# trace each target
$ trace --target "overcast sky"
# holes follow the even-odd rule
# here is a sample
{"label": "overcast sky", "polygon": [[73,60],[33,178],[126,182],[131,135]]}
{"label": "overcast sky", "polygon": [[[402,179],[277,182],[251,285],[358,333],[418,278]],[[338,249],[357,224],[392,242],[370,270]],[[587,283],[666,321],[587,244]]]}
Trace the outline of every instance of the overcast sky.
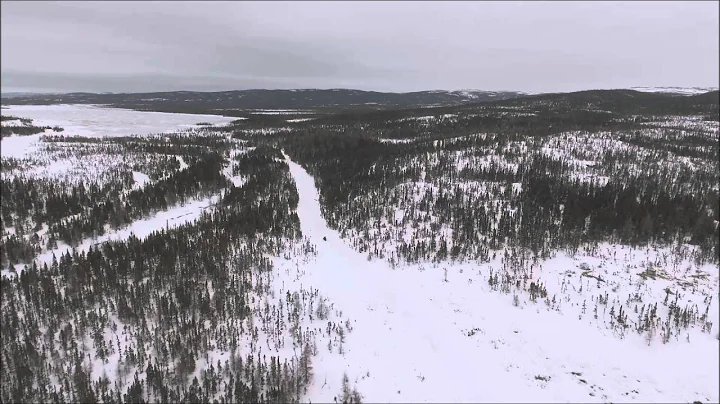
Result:
{"label": "overcast sky", "polygon": [[1,45],[2,91],[55,91],[130,92],[185,90],[214,91],[254,88],[350,88],[385,91],[411,91],[435,89],[515,90],[533,92],[569,91],[598,88],[625,88],[635,86],[682,86],[717,87],[719,68],[718,2],[386,2],[96,2],[1,1]]}

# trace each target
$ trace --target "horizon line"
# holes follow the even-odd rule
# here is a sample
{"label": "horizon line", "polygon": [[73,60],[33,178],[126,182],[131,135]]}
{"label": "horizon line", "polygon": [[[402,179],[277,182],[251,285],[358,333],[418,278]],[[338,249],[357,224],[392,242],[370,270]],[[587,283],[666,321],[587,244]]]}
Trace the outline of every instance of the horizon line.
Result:
{"label": "horizon line", "polygon": [[487,90],[466,88],[460,89],[433,89],[410,91],[396,91],[364,90],[353,88],[343,88],[339,87],[329,88],[306,87],[304,88],[259,88],[216,90],[178,90],[144,91],[118,92],[112,91],[61,91],[39,90],[20,90],[14,89],[6,91],[0,88],[0,95],[13,94],[54,95],[84,94],[105,95],[134,94],[169,93],[216,93],[231,92],[254,91],[355,91],[369,93],[400,94],[406,94],[426,92],[474,92],[497,93],[516,93],[528,95],[562,93],[569,93],[586,91],[609,90],[661,89],[691,89],[706,90],[709,92],[718,90],[718,86],[634,86],[630,87],[596,88],[588,88],[580,90],[566,91],[550,91],[532,92],[521,90]]}

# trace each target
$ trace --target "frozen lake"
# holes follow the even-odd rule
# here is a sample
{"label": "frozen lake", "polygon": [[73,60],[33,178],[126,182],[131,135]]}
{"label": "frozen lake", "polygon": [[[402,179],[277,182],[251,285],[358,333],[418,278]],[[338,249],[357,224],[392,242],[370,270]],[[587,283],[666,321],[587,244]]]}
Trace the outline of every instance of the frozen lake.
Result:
{"label": "frozen lake", "polygon": [[[197,123],[203,122],[219,125],[229,123],[237,118],[215,115],[205,115],[138,111],[87,105],[9,105],[2,109],[2,115],[33,119],[33,126],[59,126],[64,128],[63,135],[72,135],[93,137],[139,135],[170,132],[195,127]],[[20,158],[26,157],[34,152],[38,141],[43,134],[27,136],[10,136],[2,139],[2,156]]]}

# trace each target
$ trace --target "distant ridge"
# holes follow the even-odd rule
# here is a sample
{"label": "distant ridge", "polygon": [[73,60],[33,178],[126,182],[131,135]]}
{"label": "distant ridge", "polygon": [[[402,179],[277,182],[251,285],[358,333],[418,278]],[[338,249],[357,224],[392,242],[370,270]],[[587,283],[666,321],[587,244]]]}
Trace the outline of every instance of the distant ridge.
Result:
{"label": "distant ridge", "polygon": [[28,94],[2,94],[3,103],[21,104],[30,105],[69,104],[100,104],[137,109],[145,109],[189,107],[211,110],[236,109],[278,109],[289,108],[293,109],[335,107],[408,108],[426,106],[450,106],[470,103],[508,99],[526,95],[522,92],[469,90],[448,91],[442,90],[396,93],[354,90],[350,89],[300,89],[296,90],[248,90],[213,92],[176,91],[170,92],[136,93],[106,93]]}
{"label": "distant ridge", "polygon": [[541,109],[557,111],[567,110],[611,111],[616,113],[631,114],[649,113],[656,114],[676,114],[680,113],[697,114],[706,114],[710,116],[716,116],[720,107],[720,98],[718,90],[692,94],[664,92],[646,92],[630,89],[620,89],[616,90],[591,90],[566,93],[551,93],[531,95],[490,102],[491,105]]}
{"label": "distant ridge", "polygon": [[629,113],[683,111],[696,111],[713,115],[718,108],[718,90],[708,88],[650,87],[637,87],[632,89],[594,90],[560,93],[547,93],[531,94],[515,91],[458,90],[454,91],[436,90],[402,93],[381,92],[345,89],[246,90],[214,92],[181,91],[144,93],[92,93],[82,92],[61,94],[15,93],[2,93],[2,105],[13,105],[94,104],[127,109],[166,112],[216,114],[232,116],[244,116],[252,110],[266,109],[271,110],[376,110],[442,107],[452,108],[488,104],[558,109],[567,108],[581,108]]}

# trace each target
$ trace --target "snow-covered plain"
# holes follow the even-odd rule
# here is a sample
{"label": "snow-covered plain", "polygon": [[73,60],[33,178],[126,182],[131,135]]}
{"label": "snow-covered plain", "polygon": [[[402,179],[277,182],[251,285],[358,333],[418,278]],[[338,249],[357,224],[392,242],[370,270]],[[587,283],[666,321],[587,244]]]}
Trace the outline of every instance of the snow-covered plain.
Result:
{"label": "snow-covered plain", "polygon": [[[93,137],[142,135],[172,132],[180,129],[194,127],[197,123],[204,122],[214,124],[223,124],[231,122],[237,118],[214,115],[202,115],[138,111],[87,105],[10,105],[3,110],[3,114],[33,119],[33,124],[37,126],[59,126],[65,129],[61,134],[69,137],[70,135]],[[2,139],[1,152],[3,157],[26,158],[38,151],[40,139],[44,134],[37,134],[29,136],[11,136]]]}
{"label": "snow-covered plain", "polygon": [[276,109],[278,110],[270,109],[257,109],[255,110],[251,110],[250,113],[256,115],[285,115],[308,114],[313,114],[314,111],[303,110],[283,109]]}
{"label": "snow-covered plain", "polygon": [[174,131],[183,127],[191,127],[201,122],[215,124],[229,123],[237,118],[214,115],[188,114],[140,111],[89,105],[76,105],[50,105],[46,106],[32,105],[9,105],[5,112],[9,115],[33,119],[34,124],[41,126],[52,126],[57,125],[63,127],[68,135],[93,136],[97,137],[110,136],[124,136],[136,134],[141,135]]}
{"label": "snow-covered plain", "polygon": [[296,123],[310,121],[314,119],[315,118],[298,118],[296,119],[291,119],[287,120],[287,122],[292,123]]}

